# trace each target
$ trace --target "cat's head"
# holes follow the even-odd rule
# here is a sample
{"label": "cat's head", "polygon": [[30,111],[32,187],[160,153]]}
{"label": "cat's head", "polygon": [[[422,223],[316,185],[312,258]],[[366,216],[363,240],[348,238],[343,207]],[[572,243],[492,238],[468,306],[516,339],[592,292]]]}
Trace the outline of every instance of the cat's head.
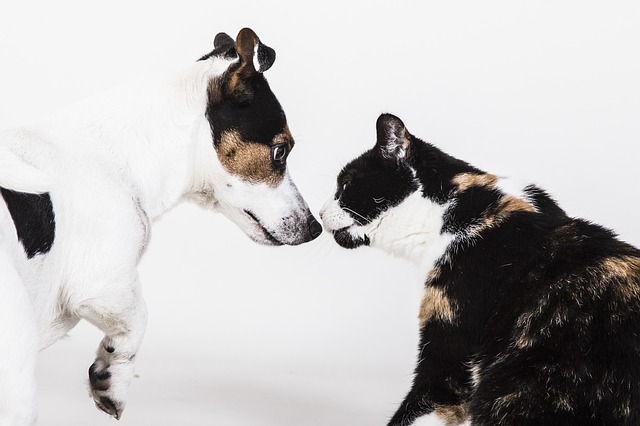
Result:
{"label": "cat's head", "polygon": [[338,175],[336,193],[325,204],[320,213],[326,230],[332,233],[337,243],[346,248],[354,248],[365,245],[375,246],[403,257],[418,258],[424,255],[425,245],[433,244],[436,239],[438,244],[448,244],[451,235],[443,232],[444,218],[456,187],[453,177],[465,172],[480,172],[467,164],[450,156],[410,134],[401,120],[390,114],[381,114],[376,123],[377,139],[374,147],[347,164]]}

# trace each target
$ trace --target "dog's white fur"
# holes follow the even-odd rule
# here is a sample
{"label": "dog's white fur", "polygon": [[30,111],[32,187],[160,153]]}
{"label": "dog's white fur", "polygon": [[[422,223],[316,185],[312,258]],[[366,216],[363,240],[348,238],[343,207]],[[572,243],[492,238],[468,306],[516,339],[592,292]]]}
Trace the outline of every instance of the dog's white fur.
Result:
{"label": "dog's white fur", "polygon": [[133,376],[135,356],[142,342],[147,316],[136,267],[149,239],[150,223],[185,198],[191,198],[208,207],[218,208],[256,241],[268,242],[262,228],[243,213],[244,209],[252,211],[272,234],[285,243],[293,240],[291,226],[283,230],[281,223],[285,217],[306,219],[308,208],[287,173],[278,187],[249,183],[229,174],[220,163],[213,146],[210,125],[205,116],[209,80],[223,74],[236,59],[212,58],[196,62],[172,79],[151,79],[114,90],[55,115],[35,126],[0,133],[0,187],[34,194],[49,191],[55,214],[55,241],[50,251],[28,259],[18,239],[14,225],[4,202],[0,204],[0,426],[32,425],[35,421],[35,390],[34,373],[37,351],[54,343],[82,319],[86,319],[106,334],[97,351],[96,366],[102,370],[109,368],[111,386],[105,391],[91,390],[94,401],[106,396],[116,405],[117,417],[124,407],[128,385]]}

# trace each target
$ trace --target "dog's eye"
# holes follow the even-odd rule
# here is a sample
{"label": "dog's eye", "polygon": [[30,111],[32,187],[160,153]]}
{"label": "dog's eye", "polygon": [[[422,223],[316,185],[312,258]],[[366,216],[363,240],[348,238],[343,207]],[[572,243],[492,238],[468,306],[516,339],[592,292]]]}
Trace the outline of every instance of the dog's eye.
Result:
{"label": "dog's eye", "polygon": [[272,161],[275,163],[273,164],[282,165],[285,163],[289,150],[288,145],[283,143],[284,144],[278,144],[271,147],[271,153]]}

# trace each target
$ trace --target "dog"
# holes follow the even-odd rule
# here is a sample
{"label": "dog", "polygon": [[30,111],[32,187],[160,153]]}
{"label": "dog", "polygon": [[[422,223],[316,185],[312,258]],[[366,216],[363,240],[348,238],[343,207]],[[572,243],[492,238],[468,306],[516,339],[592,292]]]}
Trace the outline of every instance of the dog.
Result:
{"label": "dog", "polygon": [[640,425],[640,250],[618,239],[612,231],[582,219],[569,217],[545,191],[534,185],[518,185],[511,180],[487,173],[445,153],[411,134],[399,118],[385,113],[377,121],[377,140],[375,146],[346,165],[338,175],[336,191],[319,212],[326,230],[332,233],[337,244],[349,249],[370,245],[415,262],[425,278],[425,290],[419,313],[420,327],[419,355],[412,386],[388,426],[406,426],[427,420],[429,424],[490,426],[507,425]]}
{"label": "dog", "polygon": [[283,110],[262,73],[274,64],[275,51],[261,42],[252,29],[242,29],[234,40],[223,32],[215,37],[213,50],[171,78],[146,79],[144,83],[117,88],[59,113],[34,126],[0,132],[0,348],[0,425],[32,425],[36,420],[34,371],[38,351],[54,343],[84,318],[105,333],[89,371],[90,392],[97,407],[119,420],[125,405],[128,386],[133,378],[135,358],[143,339],[147,316],[136,267],[147,246],[152,222],[184,199],[223,213],[255,242],[268,245],[296,245],[313,240],[323,231],[287,171],[287,158],[295,144]]}

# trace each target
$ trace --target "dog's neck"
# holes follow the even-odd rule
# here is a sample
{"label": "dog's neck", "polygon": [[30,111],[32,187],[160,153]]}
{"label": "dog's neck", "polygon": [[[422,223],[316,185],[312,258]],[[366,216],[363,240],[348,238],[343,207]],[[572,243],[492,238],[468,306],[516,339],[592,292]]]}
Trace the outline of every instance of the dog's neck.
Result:
{"label": "dog's neck", "polygon": [[116,111],[110,127],[118,130],[104,140],[115,155],[121,169],[129,183],[140,206],[147,216],[152,220],[157,218],[174,206],[186,196],[194,194],[206,194],[208,204],[215,204],[212,194],[216,174],[220,166],[213,145],[210,125],[205,115],[208,99],[208,89],[211,79],[221,76],[232,61],[220,59],[212,59],[197,62],[166,81],[150,82],[140,87],[139,92],[127,95],[132,105],[123,105],[120,100],[116,101],[116,107],[121,107],[122,111]]}
{"label": "dog's neck", "polygon": [[161,177],[156,183],[163,182],[161,186],[147,188],[147,213],[153,220],[180,202],[184,197],[199,194],[201,199],[206,196],[206,203],[215,204],[213,197],[213,183],[217,171],[220,166],[213,145],[210,124],[205,115],[208,99],[208,88],[211,80],[223,74],[231,62],[223,60],[208,60],[197,62],[178,76],[170,85],[168,93],[168,114],[164,131],[158,132],[156,136],[160,142],[159,147],[165,147],[164,155],[158,156],[157,170]]}

